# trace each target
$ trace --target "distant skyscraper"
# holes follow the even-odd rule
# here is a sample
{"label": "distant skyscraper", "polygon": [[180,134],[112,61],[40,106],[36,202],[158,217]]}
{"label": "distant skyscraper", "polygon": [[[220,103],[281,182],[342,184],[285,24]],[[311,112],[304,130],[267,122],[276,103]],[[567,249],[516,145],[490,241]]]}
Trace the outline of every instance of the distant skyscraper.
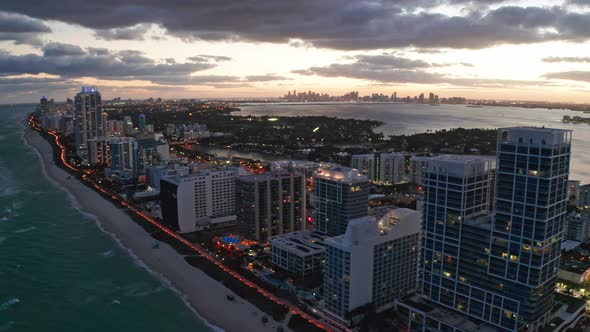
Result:
{"label": "distant skyscraper", "polygon": [[421,295],[400,302],[399,311],[405,316],[412,331],[448,330],[455,331],[493,330],[506,331],[537,331],[548,321],[553,305],[555,283],[559,267],[560,250],[567,200],[566,196],[571,146],[571,131],[554,129],[518,127],[498,130],[497,167],[495,174],[494,218],[488,213],[490,188],[489,183],[494,174],[483,161],[468,157],[435,157],[424,174],[424,219],[421,267]]}
{"label": "distant skyscraper", "polygon": [[146,118],[145,114],[141,113],[138,118],[138,127],[140,132],[144,132],[146,127]]}
{"label": "distant skyscraper", "polygon": [[272,236],[295,231],[302,230],[304,225],[306,201],[305,178],[299,173],[283,171],[274,171],[261,174],[255,174],[239,177],[236,186],[236,212],[241,232],[245,237],[264,243]]}
{"label": "distant skyscraper", "polygon": [[133,124],[132,120],[130,116],[125,116],[123,122],[124,120],[124,134],[127,135],[131,135],[135,133],[134,131]]}
{"label": "distant skyscraper", "polygon": [[102,119],[101,94],[93,87],[83,87],[81,91],[75,97],[75,141],[76,147],[80,155],[85,158],[86,150],[89,139],[94,139],[100,137],[103,131],[102,126]]}
{"label": "distant skyscraper", "polygon": [[339,166],[322,167],[314,177],[314,210],[313,215],[315,231],[331,236],[343,235],[346,230],[347,225],[350,220],[366,216],[368,215],[368,190],[369,182],[367,177],[360,175],[358,170]]}
{"label": "distant skyscraper", "polygon": [[324,294],[326,310],[344,320],[350,320],[349,314],[356,309],[365,305],[372,303],[378,312],[393,306],[395,300],[414,291],[416,287],[417,267],[416,263],[419,257],[420,213],[414,210],[406,209],[397,209],[390,213],[387,219],[377,221],[372,217],[363,217],[349,221],[345,234],[324,240],[325,250]]}

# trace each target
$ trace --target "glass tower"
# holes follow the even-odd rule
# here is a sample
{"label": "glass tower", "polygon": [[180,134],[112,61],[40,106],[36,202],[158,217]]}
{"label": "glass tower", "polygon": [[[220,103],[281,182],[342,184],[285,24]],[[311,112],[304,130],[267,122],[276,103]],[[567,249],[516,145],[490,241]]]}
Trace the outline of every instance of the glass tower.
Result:
{"label": "glass tower", "polygon": [[[548,321],[554,301],[554,287],[559,267],[560,249],[566,210],[571,141],[571,131],[543,128],[516,127],[498,130],[497,169],[486,166],[484,161],[468,157],[438,157],[433,159],[423,178],[425,188],[422,239],[421,276],[421,295],[400,303],[401,313],[407,317],[411,331],[468,331],[477,329],[495,331],[537,331]],[[494,214],[490,214],[489,201],[492,179],[495,184]]]}

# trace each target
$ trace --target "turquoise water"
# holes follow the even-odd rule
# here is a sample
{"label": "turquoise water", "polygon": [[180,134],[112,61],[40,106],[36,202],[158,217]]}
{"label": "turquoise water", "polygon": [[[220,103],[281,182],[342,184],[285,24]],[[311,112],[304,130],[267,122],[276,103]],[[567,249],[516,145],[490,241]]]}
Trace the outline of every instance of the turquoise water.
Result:
{"label": "turquoise water", "polygon": [[24,143],[22,136],[25,116],[34,106],[19,105],[14,107],[0,106],[0,211],[0,331],[159,331],[187,331],[202,332],[213,331],[187,307],[180,298],[156,276],[146,270],[109,236],[101,231],[93,219],[74,209],[66,193],[54,186],[43,174],[39,159],[33,149]]}

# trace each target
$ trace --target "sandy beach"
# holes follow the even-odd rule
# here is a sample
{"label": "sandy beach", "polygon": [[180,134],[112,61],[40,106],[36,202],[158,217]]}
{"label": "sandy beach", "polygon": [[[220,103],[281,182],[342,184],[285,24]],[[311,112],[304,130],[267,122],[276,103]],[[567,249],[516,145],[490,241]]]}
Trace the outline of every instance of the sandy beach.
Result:
{"label": "sandy beach", "polygon": [[[131,219],[126,213],[74,178],[68,179],[69,174],[57,166],[53,162],[51,145],[35,131],[28,127],[25,130],[25,138],[29,144],[35,148],[41,156],[41,162],[48,176],[64,190],[74,196],[77,203],[82,211],[96,216],[100,225],[105,231],[114,235],[121,243],[127,249],[144,262],[146,266],[171,282],[172,286],[184,295],[192,308],[196,310],[200,316],[210,323],[229,332],[240,331],[275,331],[277,326],[282,325],[287,332],[286,321],[281,324],[270,319],[269,323],[263,324],[260,318],[266,314],[200,270],[185,262],[184,257],[167,244],[161,242],[160,249],[152,249],[153,238]],[[226,299],[227,294],[231,294],[237,299],[233,302]]]}

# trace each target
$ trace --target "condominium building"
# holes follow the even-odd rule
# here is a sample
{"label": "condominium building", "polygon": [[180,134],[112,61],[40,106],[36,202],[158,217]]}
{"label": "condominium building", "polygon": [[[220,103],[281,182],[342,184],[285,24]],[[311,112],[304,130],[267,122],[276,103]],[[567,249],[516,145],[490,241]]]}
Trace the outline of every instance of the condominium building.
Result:
{"label": "condominium building", "polygon": [[110,157],[110,169],[112,172],[117,171],[136,172],[137,166],[137,141],[131,137],[117,137],[109,139]]}
{"label": "condominium building", "polygon": [[235,209],[235,188],[236,178],[240,173],[240,169],[236,167],[229,167],[225,168],[205,170],[180,177],[160,180],[160,193],[163,222],[183,233],[193,232],[204,228],[235,223],[236,218]]}
{"label": "condominium building", "polygon": [[575,241],[584,242],[590,239],[590,211],[585,211],[579,212],[571,212],[565,219],[564,226],[563,239],[564,241],[569,240]]}
{"label": "condominium building", "polygon": [[325,248],[323,242],[326,236],[307,230],[302,230],[283,234],[271,237],[269,240],[272,263],[277,266],[299,278],[305,279],[312,276],[321,274],[323,270],[323,264]]}
{"label": "condominium building", "polygon": [[111,158],[110,154],[109,139],[102,137],[104,138],[97,138],[88,140],[87,146],[88,156],[88,163],[94,165],[98,164],[107,166],[110,165],[110,158]]}
{"label": "condominium building", "polygon": [[368,215],[368,190],[369,182],[368,178],[359,174],[358,170],[335,165],[330,166],[325,166],[319,169],[314,177],[314,210],[313,215],[314,229],[319,232],[331,236],[343,235],[346,230],[347,225],[350,220],[366,216]]}
{"label": "condominium building", "polygon": [[412,331],[472,331],[476,329],[484,331],[538,331],[550,317],[556,278],[559,267],[560,248],[567,199],[566,195],[571,143],[571,131],[554,129],[517,127],[498,130],[497,165],[495,183],[494,216],[489,213],[490,181],[494,173],[487,161],[467,157],[436,157],[424,174],[424,221],[419,295],[400,301],[397,306]]}
{"label": "condominium building", "polygon": [[86,152],[88,140],[105,136],[105,128],[103,126],[101,95],[95,87],[83,87],[81,91],[75,97],[74,102],[75,106],[74,110],[75,120],[75,126],[74,130],[76,147],[78,155],[84,159],[87,158]]}
{"label": "condominium building", "polygon": [[586,184],[579,187],[578,196],[576,201],[576,205],[579,207],[586,209],[590,208],[590,184]]}
{"label": "condominium building", "polygon": [[281,171],[274,171],[261,174],[254,174],[238,177],[236,191],[236,211],[241,234],[247,238],[264,243],[273,236],[303,229],[305,216],[306,200],[305,180],[301,174],[295,172]]}
{"label": "condominium building", "polygon": [[147,174],[147,181],[149,185],[158,191],[160,191],[160,180],[167,179],[185,176],[189,174],[190,168],[186,166],[178,164],[174,164],[172,165],[161,165],[149,166]]}
{"label": "condominium building", "polygon": [[377,153],[369,154],[353,155],[351,161],[351,167],[358,170],[364,175],[368,177],[370,181],[381,183],[397,183],[402,181],[405,175],[405,156],[400,153]]}
{"label": "condominium building", "polygon": [[413,156],[410,158],[409,167],[410,174],[409,178],[410,182],[420,185],[422,184],[422,180],[424,176],[423,172],[430,167],[433,156]]}
{"label": "condominium building", "polygon": [[347,227],[345,234],[329,238],[324,241],[326,249],[325,260],[324,287],[325,310],[329,315],[334,316],[344,321],[349,321],[354,315],[354,310],[368,304],[373,304],[378,312],[393,306],[396,299],[415,291],[417,276],[417,263],[419,255],[419,237],[421,225],[419,212],[408,209],[397,209],[392,212],[391,218],[379,220],[369,216],[351,220]]}
{"label": "condominium building", "polygon": [[577,202],[579,196],[579,192],[581,183],[581,181],[577,180],[570,180],[568,181],[567,192],[567,196],[568,200],[573,200],[573,202]]}

